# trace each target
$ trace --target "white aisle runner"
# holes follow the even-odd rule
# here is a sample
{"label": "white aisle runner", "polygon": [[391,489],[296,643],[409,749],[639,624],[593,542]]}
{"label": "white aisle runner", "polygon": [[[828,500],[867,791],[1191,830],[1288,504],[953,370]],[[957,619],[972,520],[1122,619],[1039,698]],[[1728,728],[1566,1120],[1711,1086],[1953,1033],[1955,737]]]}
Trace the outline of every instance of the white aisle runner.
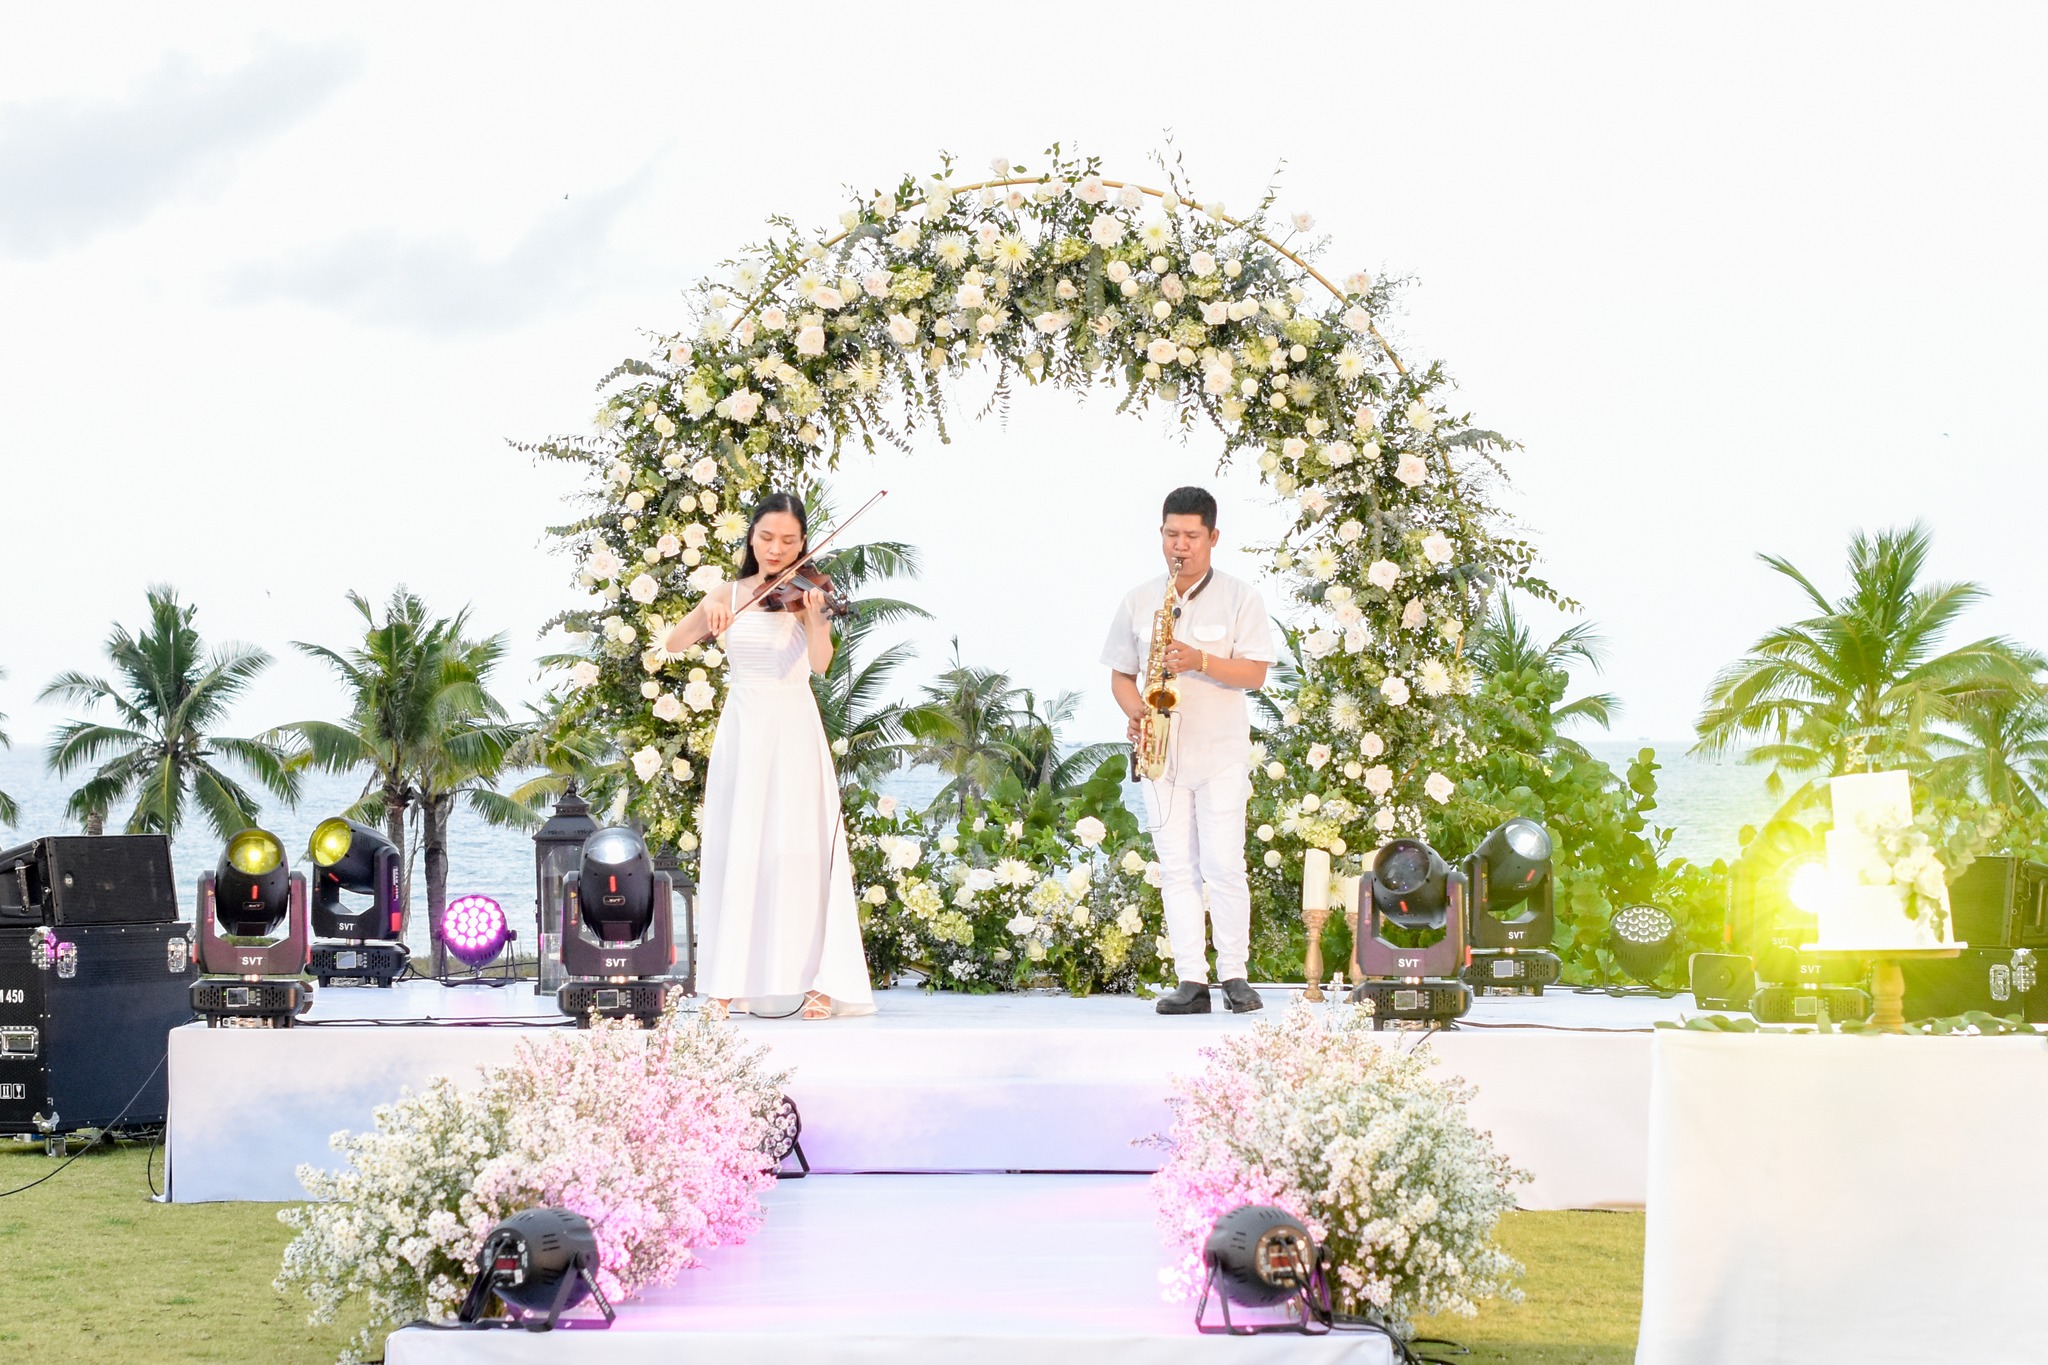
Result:
{"label": "white aisle runner", "polygon": [[462,1365],[503,1362],[529,1365],[652,1365],[684,1360],[852,1365],[1177,1365],[1191,1359],[1262,1365],[1296,1361],[1387,1365],[1392,1355],[1383,1337],[1360,1333],[1225,1338],[1195,1334],[1191,1306],[1165,1302],[1157,1274],[1169,1257],[1155,1230],[1147,1180],[1130,1176],[819,1176],[783,1183],[768,1195],[765,1225],[748,1244],[708,1252],[704,1266],[626,1306],[611,1331],[566,1333],[406,1331],[388,1338],[389,1365]]}

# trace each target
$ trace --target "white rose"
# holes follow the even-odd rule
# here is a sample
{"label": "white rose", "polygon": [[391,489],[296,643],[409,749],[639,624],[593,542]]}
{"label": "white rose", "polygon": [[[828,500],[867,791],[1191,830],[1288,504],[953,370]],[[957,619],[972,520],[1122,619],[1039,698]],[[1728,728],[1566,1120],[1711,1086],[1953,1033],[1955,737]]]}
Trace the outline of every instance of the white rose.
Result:
{"label": "white rose", "polygon": [[1156,861],[1145,864],[1144,879],[1146,883],[1156,889],[1163,887],[1163,870],[1160,864]]}
{"label": "white rose", "polygon": [[1054,334],[1068,326],[1070,319],[1065,312],[1044,312],[1034,317],[1034,324],[1041,333]]}
{"label": "white rose", "polygon": [[659,591],[659,584],[650,574],[642,573],[631,582],[628,588],[628,593],[635,601],[645,605],[653,602]]}
{"label": "white rose", "polygon": [[669,350],[669,357],[672,363],[678,366],[685,366],[690,363],[693,355],[693,349],[688,342],[678,342]]}
{"label": "white rose", "polygon": [[1124,225],[1112,215],[1099,215],[1090,223],[1089,238],[1094,245],[1107,249],[1115,248],[1123,239],[1125,232]]}
{"label": "white rose", "polygon": [[835,756],[842,757],[846,756],[849,751],[848,741],[842,737],[831,742],[831,751]]}
{"label": "white rose", "polygon": [[1213,255],[1205,250],[1194,252],[1190,259],[1190,272],[1199,278],[1207,278],[1216,272],[1217,264]]}
{"label": "white rose", "polygon": [[1380,684],[1380,690],[1384,698],[1390,705],[1398,707],[1406,704],[1410,699],[1410,690],[1406,682],[1398,676],[1390,676]]}
{"label": "white rose", "polygon": [[1400,568],[1388,560],[1380,559],[1368,566],[1366,578],[1370,584],[1384,590],[1391,590],[1399,580]]}
{"label": "white rose", "polygon": [[736,420],[743,422],[751,421],[758,412],[762,403],[762,395],[750,389],[742,389],[731,395],[728,401],[731,413]]}
{"label": "white rose", "polygon": [[1037,927],[1036,919],[1026,914],[1020,913],[1006,922],[1005,927],[1007,931],[1017,936],[1023,936],[1034,932]]}
{"label": "white rose", "polygon": [[701,549],[706,543],[709,537],[707,529],[701,523],[689,523],[683,530],[681,539],[684,545],[692,549]]}
{"label": "white rose", "polygon": [[683,690],[682,699],[692,710],[700,712],[708,710],[715,700],[715,690],[708,680],[696,680],[688,683]]}
{"label": "white rose", "polygon": [[796,340],[796,349],[799,356],[813,357],[823,355],[826,347],[826,334],[822,325],[813,324],[802,327],[799,331]]}
{"label": "white rose", "polygon": [[886,888],[878,884],[866,889],[863,898],[868,904],[878,907],[885,905],[888,900],[888,893]]}
{"label": "white rose", "polygon": [[652,708],[652,714],[659,720],[672,722],[682,715],[683,709],[681,702],[672,694],[663,693],[655,702]]}
{"label": "white rose", "polygon": [[1382,833],[1390,833],[1395,827],[1395,815],[1391,809],[1382,809],[1375,814],[1373,822],[1375,829]]}
{"label": "white rose", "polygon": [[1402,627],[1406,629],[1417,629],[1425,623],[1425,606],[1419,598],[1410,600],[1405,604],[1401,620]]}
{"label": "white rose", "polygon": [[1148,361],[1161,365],[1176,362],[1180,348],[1171,340],[1161,338],[1150,341],[1145,353]]}
{"label": "white rose", "polygon": [[1120,864],[1125,873],[1134,875],[1143,871],[1145,866],[1145,859],[1134,849],[1128,851],[1124,854]]}
{"label": "white rose", "polygon": [[624,561],[608,547],[600,547],[591,555],[588,567],[594,578],[601,580],[615,578],[624,567]]}
{"label": "white rose", "polygon": [[779,331],[785,328],[788,322],[787,313],[782,308],[771,306],[763,311],[760,317],[761,326],[771,331]]}
{"label": "white rose", "polygon": [[1447,536],[1438,531],[1426,537],[1421,544],[1424,557],[1432,564],[1441,565],[1450,563],[1455,554],[1453,545]]}
{"label": "white rose", "polygon": [[1447,803],[1455,791],[1455,784],[1448,778],[1439,772],[1432,772],[1425,781],[1424,788],[1426,794],[1440,804]]}
{"label": "white rose", "polygon": [[1106,836],[1107,830],[1103,822],[1094,816],[1085,816],[1076,822],[1074,829],[1077,837],[1085,847],[1092,848],[1098,847]]}
{"label": "white rose", "polygon": [[1385,765],[1377,765],[1365,771],[1363,781],[1367,791],[1376,797],[1384,797],[1392,787],[1393,777],[1390,768]]}
{"label": "white rose", "polygon": [[[964,884],[966,888],[977,893],[993,890],[997,884],[998,879],[995,869],[986,867],[968,868]],[[957,850],[957,840],[951,840],[955,848],[944,850],[949,852]],[[942,840],[941,846],[943,850],[947,840]]]}
{"label": "white rose", "polygon": [[596,684],[600,676],[600,668],[593,662],[585,660],[574,664],[569,671],[571,684],[578,689],[586,689]]}
{"label": "white rose", "polygon": [[917,326],[905,315],[898,313],[890,316],[888,322],[888,334],[892,341],[902,346],[909,346],[917,341]]}
{"label": "white rose", "polygon": [[976,310],[986,307],[986,295],[981,285],[974,283],[964,283],[957,289],[955,303],[958,308],[965,310]]}
{"label": "white rose", "polygon": [[1420,487],[1427,479],[1427,466],[1424,460],[1414,453],[1404,453],[1399,460],[1394,474],[1398,481],[1409,487]]}
{"label": "white rose", "polygon": [[1065,879],[1066,888],[1070,896],[1077,899],[1085,894],[1090,884],[1090,872],[1086,864],[1080,864],[1069,870]]}
{"label": "white rose", "polygon": [[655,554],[662,558],[672,557],[678,554],[681,548],[681,543],[673,533],[665,533],[658,540],[653,548]]}
{"label": "white rose", "polygon": [[636,774],[643,783],[651,781],[663,766],[662,754],[650,744],[635,752],[631,757],[631,762]]}
{"label": "white rose", "polygon": [[884,818],[893,818],[898,808],[898,800],[892,795],[883,795],[876,801],[876,808],[877,814]]}
{"label": "white rose", "polygon": [[1312,770],[1320,771],[1330,760],[1332,756],[1332,751],[1329,745],[1324,743],[1316,743],[1311,745],[1307,752],[1307,761]]}
{"label": "white rose", "polygon": [[689,761],[678,756],[671,764],[671,775],[677,782],[687,782],[692,778],[694,770]]}
{"label": "white rose", "polygon": [[718,473],[718,466],[714,457],[706,456],[701,458],[692,465],[688,472],[692,481],[700,486],[710,486],[715,480]]}
{"label": "white rose", "polygon": [[1382,755],[1385,750],[1384,740],[1377,733],[1369,732],[1361,736],[1360,749],[1363,755],[1368,758],[1376,758]]}
{"label": "white rose", "polygon": [[906,871],[915,867],[922,858],[922,847],[918,840],[903,838],[894,840],[888,850],[888,861],[891,868]]}

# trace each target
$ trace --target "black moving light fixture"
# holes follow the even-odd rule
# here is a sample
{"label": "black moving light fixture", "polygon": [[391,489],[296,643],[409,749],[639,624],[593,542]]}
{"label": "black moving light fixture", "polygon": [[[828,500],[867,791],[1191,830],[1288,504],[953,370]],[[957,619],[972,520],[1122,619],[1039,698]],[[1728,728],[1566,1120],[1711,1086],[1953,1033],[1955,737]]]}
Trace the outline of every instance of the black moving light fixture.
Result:
{"label": "black moving light fixture", "polygon": [[1370,912],[1354,946],[1353,967],[1358,984],[1349,999],[1371,1002],[1376,1030],[1389,1020],[1441,1023],[1459,1018],[1471,1008],[1472,992],[1458,977],[1468,958],[1465,941],[1467,879],[1427,844],[1413,838],[1396,838],[1379,849],[1361,887]]}
{"label": "black moving light fixture", "polygon": [[[1277,1332],[1319,1334],[1330,1330],[1332,1315],[1325,1254],[1299,1220],[1278,1207],[1243,1205],[1218,1218],[1202,1249],[1207,1273],[1194,1318],[1198,1331],[1207,1334],[1250,1335]],[[1294,1304],[1298,1315],[1291,1321],[1255,1325],[1233,1322],[1230,1307],[1271,1308],[1284,1303]],[[1211,1325],[1203,1321],[1212,1290],[1222,1303],[1222,1325]]]}
{"label": "black moving light fixture", "polygon": [[[201,875],[198,890],[198,957],[201,976],[190,989],[191,1007],[213,1027],[227,1020],[246,1021],[257,1026],[287,1027],[310,1007],[312,990],[301,978],[309,962],[310,929],[305,878],[291,871],[282,841],[268,831],[247,828],[230,838],[214,872]],[[272,938],[283,920],[283,932]]]}
{"label": "black moving light fixture", "polygon": [[[598,1246],[593,1229],[585,1217],[557,1207],[521,1210],[492,1228],[485,1236],[477,1258],[478,1271],[457,1313],[458,1322],[476,1327],[502,1326],[541,1331],[557,1328],[609,1328],[615,1315],[597,1282]],[[587,1299],[595,1301],[602,1318],[563,1320],[561,1315]],[[493,1294],[505,1305],[509,1315],[501,1320],[482,1318]]]}
{"label": "black moving light fixture", "polygon": [[[361,980],[388,989],[404,971],[410,955],[404,943],[405,919],[401,888],[401,859],[396,845],[382,833],[356,822],[338,816],[319,823],[308,842],[313,868],[311,916],[316,941],[311,952],[311,971],[322,987],[334,980]],[[366,905],[350,907],[343,901],[344,894],[369,897]]]}
{"label": "black moving light fixture", "polygon": [[1475,989],[1539,995],[1561,975],[1561,962],[1549,949],[1555,934],[1552,840],[1546,829],[1534,820],[1518,817],[1505,822],[1490,832],[1465,862],[1470,906],[1468,933],[1473,958],[1463,972],[1463,980]]}
{"label": "black moving light fixture", "polygon": [[1656,979],[1674,957],[1678,944],[1678,924],[1670,913],[1655,905],[1639,904],[1625,907],[1615,915],[1610,925],[1609,946],[1617,962],[1626,973],[1645,986],[1656,987]]}
{"label": "black moving light fixture", "polygon": [[671,930],[673,887],[668,873],[657,871],[643,837],[631,828],[614,826],[599,830],[584,842],[578,870],[565,878],[561,961],[566,981],[557,994],[558,1008],[585,1027],[592,1017],[634,1017],[650,1024],[661,1015],[675,982],[661,979],[676,960]]}

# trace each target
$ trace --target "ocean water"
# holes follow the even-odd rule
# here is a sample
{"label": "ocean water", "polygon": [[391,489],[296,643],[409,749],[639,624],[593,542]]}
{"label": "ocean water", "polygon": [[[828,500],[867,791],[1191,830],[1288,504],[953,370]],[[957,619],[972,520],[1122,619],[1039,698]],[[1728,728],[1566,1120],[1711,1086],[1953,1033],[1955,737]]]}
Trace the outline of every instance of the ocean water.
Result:
{"label": "ocean water", "polygon": [[[1687,741],[1628,741],[1605,739],[1588,742],[1587,748],[1621,774],[1640,747],[1656,748],[1661,766],[1655,824],[1675,830],[1668,852],[1701,862],[1735,855],[1740,826],[1761,821],[1774,807],[1759,768],[1731,760],[1709,761],[1686,755]],[[457,811],[450,828],[449,895],[482,894],[497,899],[515,925],[532,923],[535,897],[533,847],[528,831],[492,828],[467,812]],[[21,805],[21,819],[11,831],[0,829],[0,847],[10,847],[41,835],[78,832],[79,826],[62,814],[69,785],[46,774],[38,749],[22,746],[0,753],[0,787]],[[266,801],[261,822],[283,839],[296,864],[303,862],[306,842],[315,824],[351,805],[361,792],[360,778],[309,773],[297,810]],[[197,877],[218,858],[219,843],[201,819],[194,818],[173,842],[173,858],[182,911],[189,918],[195,909]],[[912,808],[926,804],[943,784],[943,778],[926,768],[894,773],[882,786]],[[425,946],[424,918],[414,918],[415,949]],[[423,873],[415,867],[415,904],[423,903]],[[530,947],[531,931],[521,934],[521,946]]]}

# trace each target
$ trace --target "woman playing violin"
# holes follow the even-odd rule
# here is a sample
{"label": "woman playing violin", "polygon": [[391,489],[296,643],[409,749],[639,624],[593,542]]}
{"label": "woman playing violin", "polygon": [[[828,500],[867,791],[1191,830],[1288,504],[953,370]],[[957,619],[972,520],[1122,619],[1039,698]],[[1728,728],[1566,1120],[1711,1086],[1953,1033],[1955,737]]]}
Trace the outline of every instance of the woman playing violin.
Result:
{"label": "woman playing violin", "polygon": [[676,655],[708,638],[722,637],[730,681],[707,769],[699,879],[699,986],[719,1012],[743,1002],[757,1013],[782,1013],[775,1001],[800,999],[803,1019],[873,1012],[872,996],[862,945],[835,767],[809,679],[828,670],[834,653],[829,616],[844,612],[828,578],[816,573],[777,582],[806,555],[809,528],[801,501],[785,492],[764,498],[753,511],[738,580],[716,587],[667,634],[663,647]]}

